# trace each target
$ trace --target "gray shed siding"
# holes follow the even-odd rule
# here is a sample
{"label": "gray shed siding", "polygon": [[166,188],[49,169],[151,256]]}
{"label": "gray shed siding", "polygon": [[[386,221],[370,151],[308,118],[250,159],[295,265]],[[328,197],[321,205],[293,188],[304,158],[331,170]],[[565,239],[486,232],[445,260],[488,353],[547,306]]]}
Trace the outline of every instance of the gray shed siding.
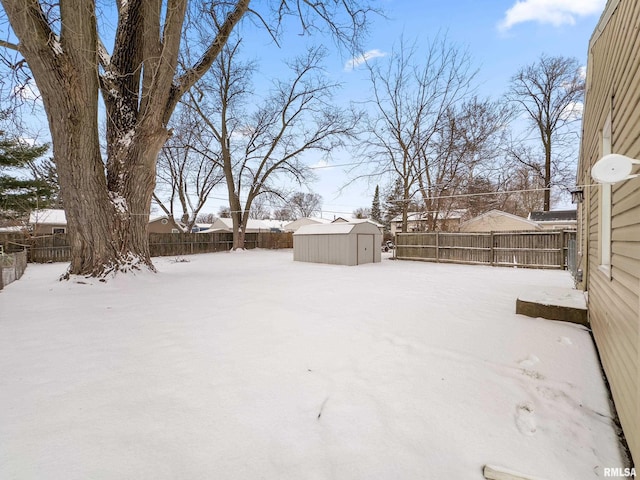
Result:
{"label": "gray shed siding", "polygon": [[353,266],[366,263],[381,262],[381,252],[380,248],[382,236],[377,227],[368,223],[348,224],[343,224],[314,225],[310,228],[302,227],[293,235],[294,253],[294,261]]}

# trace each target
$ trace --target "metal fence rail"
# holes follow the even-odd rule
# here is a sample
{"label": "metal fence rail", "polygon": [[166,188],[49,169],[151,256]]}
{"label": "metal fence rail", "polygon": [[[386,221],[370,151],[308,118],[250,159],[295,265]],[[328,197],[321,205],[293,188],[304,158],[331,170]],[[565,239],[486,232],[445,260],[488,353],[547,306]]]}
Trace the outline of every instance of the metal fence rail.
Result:
{"label": "metal fence rail", "polygon": [[435,232],[425,233],[402,233],[396,235],[396,258],[401,259],[470,264],[480,264],[496,266],[514,266],[530,268],[550,268],[567,269],[569,264],[568,254],[570,241],[575,241],[575,231],[536,231],[532,232],[456,233]]}

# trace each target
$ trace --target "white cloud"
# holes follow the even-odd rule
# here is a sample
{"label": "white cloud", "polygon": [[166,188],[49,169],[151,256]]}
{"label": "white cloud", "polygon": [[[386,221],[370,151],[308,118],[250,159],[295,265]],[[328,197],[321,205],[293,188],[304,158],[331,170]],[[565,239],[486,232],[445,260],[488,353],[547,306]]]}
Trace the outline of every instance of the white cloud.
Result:
{"label": "white cloud", "polygon": [[574,25],[577,17],[601,14],[606,4],[606,0],[518,0],[510,9],[506,11],[504,19],[499,23],[498,28],[503,31],[508,30],[516,24],[532,21],[550,24],[556,27],[565,24]]}
{"label": "white cloud", "polygon": [[583,115],[584,105],[582,102],[571,102],[564,110],[561,115],[561,119],[568,121],[573,121],[581,119]]}
{"label": "white cloud", "polygon": [[582,79],[582,80],[586,80],[587,76],[587,66],[581,66],[579,72]]}
{"label": "white cloud", "polygon": [[314,170],[317,169],[328,169],[333,168],[326,159],[320,159],[315,163],[309,166],[309,168]]}
{"label": "white cloud", "polygon": [[366,52],[347,61],[344,67],[344,71],[350,71],[369,60],[375,58],[384,57],[388,54],[377,49],[373,49]]}
{"label": "white cloud", "polygon": [[36,100],[40,100],[40,92],[34,80],[30,80],[26,83],[15,87],[14,86],[13,93],[17,96],[24,100],[28,100],[32,101]]}

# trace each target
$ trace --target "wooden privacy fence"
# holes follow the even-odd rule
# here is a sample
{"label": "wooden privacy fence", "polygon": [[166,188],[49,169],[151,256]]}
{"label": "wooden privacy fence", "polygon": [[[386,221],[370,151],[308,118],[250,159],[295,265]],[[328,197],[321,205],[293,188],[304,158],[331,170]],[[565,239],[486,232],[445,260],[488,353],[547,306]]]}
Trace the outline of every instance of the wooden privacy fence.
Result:
{"label": "wooden privacy fence", "polygon": [[[233,233],[219,232],[217,233],[155,233],[149,234],[149,244],[151,256],[175,256],[231,250],[233,243]],[[37,263],[58,262],[70,262],[70,248],[67,234],[58,234],[36,237],[29,237],[13,234],[0,236],[0,242],[8,249],[26,246],[28,251],[28,261]],[[246,233],[245,238],[245,249],[259,248],[276,249],[293,247],[292,233],[259,232],[261,233]]]}
{"label": "wooden privacy fence", "polygon": [[576,231],[536,231],[532,232],[456,233],[435,232],[431,233],[402,233],[396,235],[396,259],[472,264],[480,264],[496,266],[514,266],[530,268],[551,268],[566,269],[570,241],[575,239]]}
{"label": "wooden privacy fence", "polygon": [[[231,250],[233,243],[233,234],[229,232],[220,232],[216,233],[188,233],[184,234],[166,233],[153,233],[149,235],[149,243],[151,256],[168,256],[215,252]],[[258,248],[274,249],[293,248],[292,233],[259,232],[261,233],[245,233],[245,248],[249,249]]]}

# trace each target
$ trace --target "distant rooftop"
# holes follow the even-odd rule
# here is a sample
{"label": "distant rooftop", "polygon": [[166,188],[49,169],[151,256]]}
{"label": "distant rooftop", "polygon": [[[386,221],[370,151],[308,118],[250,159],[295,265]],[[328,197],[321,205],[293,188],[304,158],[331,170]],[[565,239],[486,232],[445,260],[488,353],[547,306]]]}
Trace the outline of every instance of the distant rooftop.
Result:
{"label": "distant rooftop", "polygon": [[528,219],[535,222],[557,222],[576,221],[577,217],[577,213],[576,210],[558,210],[554,211],[538,211],[530,212]]}
{"label": "distant rooftop", "polygon": [[35,210],[31,212],[29,220],[29,224],[33,225],[36,224],[41,224],[64,225],[67,223],[66,220],[65,211],[61,209],[43,209],[41,210]]}
{"label": "distant rooftop", "polygon": [[[454,209],[447,212],[446,211],[438,212],[430,212],[438,215],[438,220],[453,220],[462,218],[466,214],[467,210],[463,209]],[[407,219],[409,222],[416,221],[424,221],[428,220],[428,216],[429,212],[407,212]],[[398,215],[391,220],[393,222],[402,222],[402,215]]]}

